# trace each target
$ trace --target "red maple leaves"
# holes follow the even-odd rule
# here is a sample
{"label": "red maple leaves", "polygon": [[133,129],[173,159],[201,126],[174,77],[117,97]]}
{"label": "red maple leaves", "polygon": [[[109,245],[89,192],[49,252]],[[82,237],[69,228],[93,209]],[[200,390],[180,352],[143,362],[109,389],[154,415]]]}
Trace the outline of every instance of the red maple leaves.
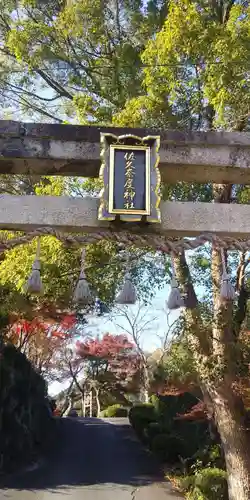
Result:
{"label": "red maple leaves", "polygon": [[41,318],[33,318],[32,320],[22,319],[18,319],[12,323],[9,327],[8,336],[11,340],[15,340],[15,337],[20,340],[21,336],[26,341],[31,337],[38,334],[48,337],[55,337],[63,339],[67,338],[71,335],[71,330],[77,321],[74,314],[65,316],[60,322],[54,322],[50,320],[45,320]]}
{"label": "red maple leaves", "polygon": [[84,342],[78,342],[76,343],[78,354],[83,357],[97,357],[110,358],[114,359],[118,355],[124,355],[132,353],[134,349],[134,344],[128,340],[128,338],[124,335],[114,335],[107,333],[102,338],[88,339]]}
{"label": "red maple leaves", "polygon": [[76,322],[75,315],[72,314],[65,316],[60,321],[46,320],[41,317],[37,317],[30,320],[20,318],[16,318],[8,327],[6,335],[8,341],[12,343],[25,354],[39,372],[47,372],[49,377],[49,371],[55,367],[60,350],[65,343],[70,340],[73,334],[73,328]]}
{"label": "red maple leaves", "polygon": [[139,360],[135,349],[135,345],[128,339],[126,335],[114,335],[107,333],[101,338],[89,339],[84,342],[77,342],[76,344],[77,354],[79,357],[92,362],[92,367],[95,367],[99,371],[105,372],[110,371],[120,378],[125,378],[133,375],[138,368]]}

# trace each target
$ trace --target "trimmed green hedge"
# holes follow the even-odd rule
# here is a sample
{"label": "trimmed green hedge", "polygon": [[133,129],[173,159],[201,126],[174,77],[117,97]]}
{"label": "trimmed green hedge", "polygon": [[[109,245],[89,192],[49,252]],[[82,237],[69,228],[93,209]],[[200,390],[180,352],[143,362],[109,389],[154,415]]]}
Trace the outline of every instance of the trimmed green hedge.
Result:
{"label": "trimmed green hedge", "polygon": [[[141,404],[133,406],[129,413],[130,422],[141,440],[148,445],[151,449],[155,451],[161,460],[166,461],[169,453],[169,459],[172,463],[179,457],[186,458],[191,457],[196,453],[202,444],[205,447],[210,438],[208,430],[208,426],[206,422],[191,422],[175,419],[177,408],[184,408],[184,401],[189,406],[194,400],[192,394],[190,397],[168,396],[167,399],[168,404],[163,406],[161,400],[161,412],[159,412],[159,400],[155,398],[154,404]],[[174,438],[176,452],[171,453],[167,450],[163,451],[161,443],[158,448],[158,440],[156,439],[158,435],[164,435],[164,442],[168,439],[172,442]],[[169,441],[168,448],[172,446]],[[172,437],[177,435],[177,439]]]}
{"label": "trimmed green hedge", "polygon": [[129,419],[132,421],[136,419],[138,417],[142,417],[148,420],[149,421],[156,421],[157,417],[155,411],[154,405],[150,403],[142,403],[135,405],[130,409],[129,414]]}
{"label": "trimmed green hedge", "polygon": [[108,407],[104,410],[101,412],[100,416],[104,418],[121,417],[127,417],[128,415],[128,409],[119,404],[115,404],[113,405]]}
{"label": "trimmed green hedge", "polygon": [[163,433],[164,431],[164,430],[161,425],[157,422],[150,422],[145,429],[144,432],[150,444],[154,438],[158,435]]}
{"label": "trimmed green hedge", "polygon": [[161,434],[157,434],[153,439],[151,443],[151,449],[158,457],[162,461],[170,464],[174,464],[178,462],[181,457],[185,456],[185,442],[177,435]]}
{"label": "trimmed green hedge", "polygon": [[152,423],[156,423],[157,419],[154,406],[149,403],[147,404],[139,404],[132,407],[129,412],[129,419],[131,424],[135,430],[139,437],[140,437],[144,440],[147,440],[147,436],[146,432],[148,425]]}

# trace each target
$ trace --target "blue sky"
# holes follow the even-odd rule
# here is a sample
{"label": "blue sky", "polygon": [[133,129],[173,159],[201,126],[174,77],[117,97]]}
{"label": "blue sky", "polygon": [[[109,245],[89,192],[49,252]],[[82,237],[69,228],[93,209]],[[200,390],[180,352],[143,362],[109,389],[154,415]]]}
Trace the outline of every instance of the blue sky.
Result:
{"label": "blue sky", "polygon": [[[166,333],[167,327],[167,314],[166,301],[170,292],[170,288],[168,284],[162,289],[157,291],[152,303],[148,306],[142,308],[140,316],[141,320],[138,322],[142,325],[148,322],[147,328],[142,336],[143,348],[147,351],[152,351],[159,347],[160,347],[160,338]],[[90,319],[87,331],[100,335],[106,332],[109,332],[115,334],[125,333],[130,330],[129,325],[125,318],[119,313],[119,309],[114,308],[114,309],[110,316]],[[136,304],[128,307],[128,314],[135,315],[140,307],[140,306],[137,302]],[[179,315],[179,310],[169,312],[169,319],[170,325]]]}

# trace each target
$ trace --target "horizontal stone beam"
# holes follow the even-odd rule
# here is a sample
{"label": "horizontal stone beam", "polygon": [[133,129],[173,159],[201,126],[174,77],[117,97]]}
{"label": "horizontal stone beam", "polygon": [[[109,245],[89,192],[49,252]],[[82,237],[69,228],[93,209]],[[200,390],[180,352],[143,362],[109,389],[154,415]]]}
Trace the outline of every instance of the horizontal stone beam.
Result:
{"label": "horizontal stone beam", "polygon": [[223,183],[250,184],[250,133],[228,132],[201,132],[165,131],[145,129],[115,128],[106,128],[71,125],[21,123],[9,121],[0,121],[0,174],[60,175],[91,177],[98,177],[100,165],[100,132],[110,132],[117,135],[132,134],[141,136],[154,135],[161,135],[160,162],[160,168],[163,181],[171,184],[180,181],[207,183],[205,182]]}
{"label": "horizontal stone beam", "polygon": [[[46,196],[22,196],[0,195],[0,228],[14,230],[30,230],[41,227],[52,227],[62,231],[91,232],[112,227],[112,223],[104,221],[98,221],[97,215],[99,203],[99,199],[90,197],[82,198],[56,197]],[[249,237],[250,233],[250,205],[180,202],[162,202],[161,207],[162,220],[161,224],[153,224],[149,226],[138,225],[138,231],[146,233],[151,232],[173,236],[196,236],[205,232],[211,232],[223,236],[232,236],[240,238]],[[122,228],[127,229],[131,228],[130,223],[123,223]]]}

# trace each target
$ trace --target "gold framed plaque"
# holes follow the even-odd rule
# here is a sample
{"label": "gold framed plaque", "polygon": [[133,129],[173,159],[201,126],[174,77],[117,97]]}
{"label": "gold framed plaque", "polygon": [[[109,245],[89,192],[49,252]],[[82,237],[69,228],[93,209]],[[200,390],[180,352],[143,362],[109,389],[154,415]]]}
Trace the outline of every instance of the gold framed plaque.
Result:
{"label": "gold framed plaque", "polygon": [[100,176],[102,183],[102,190],[100,194],[100,204],[98,216],[99,220],[114,220],[118,215],[121,221],[140,221],[144,215],[146,218],[147,222],[160,222],[160,189],[159,154],[160,138],[156,136],[139,137],[131,135],[116,136],[113,134],[101,133],[101,158],[102,162],[100,172]]}

